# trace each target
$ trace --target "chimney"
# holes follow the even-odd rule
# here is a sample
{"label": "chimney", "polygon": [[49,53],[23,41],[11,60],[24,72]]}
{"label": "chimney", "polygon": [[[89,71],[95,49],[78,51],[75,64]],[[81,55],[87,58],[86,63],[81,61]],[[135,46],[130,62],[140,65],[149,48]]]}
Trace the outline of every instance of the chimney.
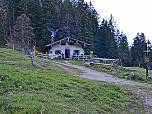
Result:
{"label": "chimney", "polygon": [[52,44],[54,41],[54,39],[52,35],[51,42]]}

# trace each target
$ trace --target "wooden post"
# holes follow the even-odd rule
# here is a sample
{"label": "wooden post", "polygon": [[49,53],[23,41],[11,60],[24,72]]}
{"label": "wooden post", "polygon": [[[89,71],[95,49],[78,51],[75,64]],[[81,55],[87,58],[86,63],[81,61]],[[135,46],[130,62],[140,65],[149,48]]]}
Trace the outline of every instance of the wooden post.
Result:
{"label": "wooden post", "polygon": [[111,70],[112,73],[114,63],[112,63]]}
{"label": "wooden post", "polygon": [[[105,63],[106,65],[106,61],[105,59]],[[105,64],[105,68],[106,70],[106,66]]]}
{"label": "wooden post", "polygon": [[[100,59],[99,62],[100,64]],[[98,67],[99,69],[99,64]]]}
{"label": "wooden post", "polygon": [[115,65],[115,64],[114,62],[114,66],[118,74],[118,71]]}
{"label": "wooden post", "polygon": [[47,50],[46,52],[46,59],[47,57]]}
{"label": "wooden post", "polygon": [[84,54],[83,55],[83,65],[85,63]]}
{"label": "wooden post", "polygon": [[35,45],[34,47],[34,59],[35,57]]}
{"label": "wooden post", "polygon": [[13,51],[14,49],[14,43],[13,45]]}
{"label": "wooden post", "polygon": [[22,55],[24,50],[22,46]]}
{"label": "wooden post", "polygon": [[30,54],[31,58],[31,62],[33,66],[34,64],[34,62],[33,57],[31,52]]}
{"label": "wooden post", "polygon": [[122,66],[122,60],[121,62],[121,68]]}
{"label": "wooden post", "polygon": [[146,65],[146,79],[148,79],[148,62]]}
{"label": "wooden post", "polygon": [[[148,79],[148,61],[146,64],[146,79]],[[147,50],[147,43],[145,43],[145,50]],[[145,55],[146,53],[146,58],[148,54],[146,51]]]}

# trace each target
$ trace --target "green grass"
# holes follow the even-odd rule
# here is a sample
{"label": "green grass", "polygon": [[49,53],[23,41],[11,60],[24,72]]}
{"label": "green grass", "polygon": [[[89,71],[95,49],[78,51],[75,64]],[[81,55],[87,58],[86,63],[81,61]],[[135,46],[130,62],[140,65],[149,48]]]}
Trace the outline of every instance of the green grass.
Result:
{"label": "green grass", "polygon": [[[114,68],[112,72],[111,73],[110,68],[109,66],[106,70],[104,66],[100,66],[100,68],[98,68],[97,64],[96,66],[88,67],[90,68],[98,71],[105,72],[109,74],[111,74],[117,76],[117,77],[125,79],[126,76],[128,76],[128,78],[126,78],[126,79],[136,81],[136,82],[147,83],[152,84],[152,80],[148,79],[147,81],[146,77],[146,70],[141,68],[140,67],[139,71],[137,67],[118,67],[118,72],[120,73],[117,73],[117,72]],[[152,71],[150,69],[149,71],[149,75],[152,75]],[[135,73],[134,74],[134,76],[131,75],[131,72]],[[129,69],[129,71],[125,70],[128,69]]]}
{"label": "green grass", "polygon": [[0,48],[0,107],[0,111],[2,114],[9,113],[17,114],[22,113],[35,113],[33,114],[42,113],[48,113],[46,114],[53,113],[142,113],[144,109],[143,104],[139,98],[135,95],[133,93],[122,90],[120,87],[112,85],[106,82],[90,80],[77,77],[69,75],[61,68],[52,63],[52,64],[46,60],[42,60],[48,64],[45,66],[37,62],[42,59],[36,57],[34,60],[35,65],[31,65],[30,57],[23,55],[9,49]]}
{"label": "green grass", "polygon": [[83,66],[83,61],[81,60],[69,60],[69,63],[76,65]]}
{"label": "green grass", "polygon": [[64,61],[66,60],[56,60],[52,59],[54,60],[50,59],[49,60],[49,61],[53,61],[63,63],[68,64]]}

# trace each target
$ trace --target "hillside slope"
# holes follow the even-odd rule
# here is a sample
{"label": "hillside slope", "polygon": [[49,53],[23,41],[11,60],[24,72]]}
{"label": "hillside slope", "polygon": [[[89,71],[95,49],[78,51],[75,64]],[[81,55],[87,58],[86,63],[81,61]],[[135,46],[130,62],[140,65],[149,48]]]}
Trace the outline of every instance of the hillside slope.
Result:
{"label": "hillside slope", "polygon": [[42,59],[36,57],[34,60],[35,65],[31,65],[30,57],[21,54],[9,49],[0,48],[0,112],[5,113],[65,113],[144,113],[144,109],[143,102],[136,95],[129,91],[123,91],[120,87],[107,83],[107,82],[91,80],[69,75],[64,69],[54,64],[47,61],[48,60],[43,60],[47,65],[43,65],[38,61],[42,61]]}

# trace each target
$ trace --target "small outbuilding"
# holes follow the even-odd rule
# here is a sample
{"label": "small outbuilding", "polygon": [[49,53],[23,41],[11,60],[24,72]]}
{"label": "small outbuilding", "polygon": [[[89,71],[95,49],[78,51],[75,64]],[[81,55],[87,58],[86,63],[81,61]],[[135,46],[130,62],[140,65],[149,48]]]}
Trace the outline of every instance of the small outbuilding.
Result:
{"label": "small outbuilding", "polygon": [[51,41],[53,42],[50,44],[46,45],[43,51],[43,53],[52,54],[50,55],[54,57],[53,58],[60,56],[66,58],[71,58],[75,55],[83,56],[84,54],[84,47],[91,45],[89,44],[84,42],[76,39],[75,38],[67,37],[65,38],[64,38],[55,42],[54,43],[53,38]]}

